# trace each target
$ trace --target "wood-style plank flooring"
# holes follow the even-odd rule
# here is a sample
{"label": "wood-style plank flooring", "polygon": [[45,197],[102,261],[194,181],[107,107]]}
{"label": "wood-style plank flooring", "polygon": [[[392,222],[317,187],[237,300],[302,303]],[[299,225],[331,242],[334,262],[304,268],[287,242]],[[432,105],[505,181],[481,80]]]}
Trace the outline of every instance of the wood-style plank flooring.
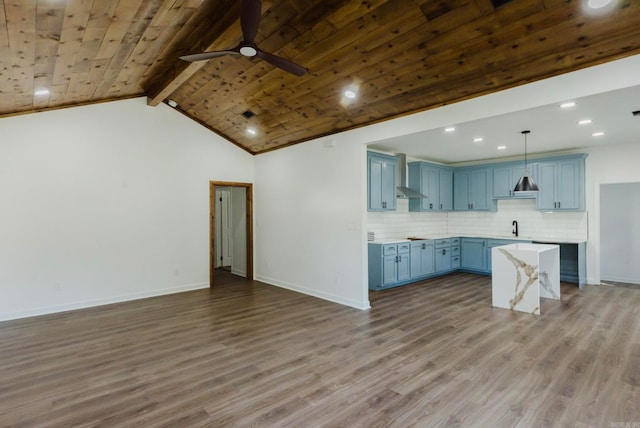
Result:
{"label": "wood-style plank flooring", "polygon": [[65,313],[0,323],[0,427],[42,427],[102,426],[107,427],[241,427],[245,426],[312,427],[409,427],[603,427],[640,426],[640,288],[588,286],[582,291],[572,284],[562,284],[562,301],[543,300],[541,317],[491,308],[490,277],[459,273],[391,290],[371,293],[372,310],[360,311],[256,282],[250,282],[220,273],[214,288]]}

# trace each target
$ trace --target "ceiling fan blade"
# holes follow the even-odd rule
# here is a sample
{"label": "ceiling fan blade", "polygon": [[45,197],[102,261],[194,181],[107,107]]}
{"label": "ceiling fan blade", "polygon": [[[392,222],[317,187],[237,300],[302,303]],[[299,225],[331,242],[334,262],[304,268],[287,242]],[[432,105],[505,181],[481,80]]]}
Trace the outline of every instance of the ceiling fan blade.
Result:
{"label": "ceiling fan blade", "polygon": [[179,58],[182,60],[191,62],[200,61],[206,60],[222,56],[229,54],[236,54],[240,53],[236,50],[227,50],[223,51],[216,51],[193,54],[182,56]]}
{"label": "ceiling fan blade", "polygon": [[240,18],[244,42],[250,43],[254,43],[255,39],[257,35],[261,16],[261,2],[258,0],[243,0],[241,8],[241,16]]}
{"label": "ceiling fan blade", "polygon": [[260,58],[281,69],[297,76],[301,76],[305,74],[307,70],[303,67],[299,65],[281,57],[259,50],[258,49],[257,56]]}

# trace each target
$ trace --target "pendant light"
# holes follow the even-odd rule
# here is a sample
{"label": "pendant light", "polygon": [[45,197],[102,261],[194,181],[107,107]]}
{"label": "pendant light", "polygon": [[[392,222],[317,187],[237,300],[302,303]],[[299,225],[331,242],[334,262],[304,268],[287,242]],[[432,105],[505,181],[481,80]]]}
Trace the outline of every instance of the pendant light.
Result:
{"label": "pendant light", "polygon": [[525,161],[524,170],[522,174],[514,189],[514,192],[535,192],[539,191],[538,187],[531,176],[527,167],[527,136],[530,132],[530,130],[525,130],[521,132],[524,136],[525,150]]}

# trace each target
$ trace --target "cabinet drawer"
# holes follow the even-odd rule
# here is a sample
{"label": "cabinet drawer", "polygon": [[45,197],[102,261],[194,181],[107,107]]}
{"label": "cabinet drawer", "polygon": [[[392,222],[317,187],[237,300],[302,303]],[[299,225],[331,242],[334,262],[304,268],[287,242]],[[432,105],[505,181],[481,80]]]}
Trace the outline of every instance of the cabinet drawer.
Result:
{"label": "cabinet drawer", "polygon": [[455,255],[454,257],[453,255],[451,261],[452,269],[459,269],[460,267],[460,257],[459,255]]}
{"label": "cabinet drawer", "polygon": [[452,256],[459,256],[460,254],[460,247],[458,246],[452,246],[451,248],[451,252]]}
{"label": "cabinet drawer", "polygon": [[383,254],[384,256],[395,255],[397,254],[397,246],[396,244],[392,244],[390,245],[384,245],[383,248]]}
{"label": "cabinet drawer", "polygon": [[402,243],[404,244],[399,244],[397,245],[398,249],[398,253],[409,253],[410,251],[410,244],[408,243]]}
{"label": "cabinet drawer", "polygon": [[436,249],[439,248],[443,248],[452,246],[451,245],[451,240],[449,239],[439,239],[435,241],[435,245]]}
{"label": "cabinet drawer", "polygon": [[451,245],[454,246],[460,245],[460,238],[451,238],[450,241],[451,241]]}

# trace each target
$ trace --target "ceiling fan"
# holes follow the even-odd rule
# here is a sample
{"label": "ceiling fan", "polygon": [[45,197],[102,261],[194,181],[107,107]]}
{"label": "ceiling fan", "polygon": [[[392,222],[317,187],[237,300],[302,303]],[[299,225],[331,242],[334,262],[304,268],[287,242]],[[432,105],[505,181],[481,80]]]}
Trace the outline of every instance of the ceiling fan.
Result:
{"label": "ceiling fan", "polygon": [[239,54],[251,58],[256,56],[281,69],[297,76],[303,76],[307,70],[301,66],[281,57],[260,50],[255,43],[255,39],[257,35],[261,16],[261,2],[258,0],[243,0],[241,7],[241,15],[240,19],[243,36],[243,41],[234,48],[227,50],[207,52],[182,56],[179,59],[190,62],[207,60],[229,54]]}

